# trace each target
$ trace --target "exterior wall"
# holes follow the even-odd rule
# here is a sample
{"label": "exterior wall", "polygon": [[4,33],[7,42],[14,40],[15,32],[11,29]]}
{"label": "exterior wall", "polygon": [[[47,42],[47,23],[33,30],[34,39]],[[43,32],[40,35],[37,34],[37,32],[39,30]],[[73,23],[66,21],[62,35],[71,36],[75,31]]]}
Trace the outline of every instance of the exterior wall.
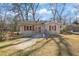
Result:
{"label": "exterior wall", "polygon": [[[40,23],[28,22],[26,23],[20,23],[19,28],[20,26],[20,33],[22,33],[22,35],[26,35],[25,36],[34,34],[35,33],[43,33],[46,29],[49,33],[54,34],[59,34],[60,32],[60,24],[52,22],[41,23],[39,22]],[[34,30],[28,30],[24,31],[24,26],[33,26],[34,24]],[[56,30],[55,30],[51,28],[51,30],[49,30],[49,26],[53,26],[52,27],[56,26]],[[40,27],[40,28],[39,29],[39,27]]]}
{"label": "exterior wall", "polygon": [[[60,24],[52,22],[49,22],[45,23],[45,29],[52,34],[59,34],[60,32]],[[52,27],[53,27],[56,26],[56,30],[52,29]],[[51,30],[49,30],[49,26],[51,26]]]}
{"label": "exterior wall", "polygon": [[25,30],[23,28],[25,27],[21,26],[19,28],[21,33],[22,32]]}
{"label": "exterior wall", "polygon": [[60,24],[58,24],[56,25],[57,29],[56,30],[59,35],[61,29],[60,27]]}
{"label": "exterior wall", "polygon": [[[24,26],[33,26],[31,25],[27,24],[29,25],[21,25],[20,28],[20,33],[24,36],[31,36],[32,35],[34,31],[32,30],[24,30]],[[26,29],[27,29],[27,28],[26,27]]]}
{"label": "exterior wall", "polygon": [[44,24],[37,24],[35,28],[36,28],[36,32],[42,33],[44,30]]}

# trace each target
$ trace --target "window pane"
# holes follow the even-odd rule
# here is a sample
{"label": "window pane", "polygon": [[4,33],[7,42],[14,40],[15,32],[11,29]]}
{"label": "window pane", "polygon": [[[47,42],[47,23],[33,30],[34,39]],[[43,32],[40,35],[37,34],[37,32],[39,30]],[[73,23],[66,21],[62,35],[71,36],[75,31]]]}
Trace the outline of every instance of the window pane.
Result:
{"label": "window pane", "polygon": [[29,26],[27,26],[27,30],[29,30]]}
{"label": "window pane", "polygon": [[24,26],[24,31],[26,31],[26,26]]}
{"label": "window pane", "polygon": [[54,30],[56,30],[56,26],[54,26]]}
{"label": "window pane", "polygon": [[30,26],[30,30],[32,30],[32,26]]}
{"label": "window pane", "polygon": [[49,31],[51,31],[51,26],[49,26]]}

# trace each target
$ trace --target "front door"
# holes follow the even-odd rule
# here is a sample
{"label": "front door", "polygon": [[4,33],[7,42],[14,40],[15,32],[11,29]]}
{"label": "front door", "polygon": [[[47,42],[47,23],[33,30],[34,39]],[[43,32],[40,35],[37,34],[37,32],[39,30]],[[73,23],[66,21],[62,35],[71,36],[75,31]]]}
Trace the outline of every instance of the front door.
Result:
{"label": "front door", "polygon": [[38,27],[39,34],[41,31],[41,27]]}

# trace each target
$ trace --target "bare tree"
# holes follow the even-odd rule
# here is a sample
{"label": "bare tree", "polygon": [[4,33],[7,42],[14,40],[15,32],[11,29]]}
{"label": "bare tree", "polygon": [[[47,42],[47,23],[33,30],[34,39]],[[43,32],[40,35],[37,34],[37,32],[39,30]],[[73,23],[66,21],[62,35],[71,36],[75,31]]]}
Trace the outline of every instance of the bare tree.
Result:
{"label": "bare tree", "polygon": [[28,14],[30,9],[30,5],[31,4],[27,3],[22,4],[26,7],[24,8],[25,10],[25,16],[27,17],[25,17],[27,21],[29,20],[28,17],[29,17]]}
{"label": "bare tree", "polygon": [[[49,5],[52,7],[50,8],[53,16],[53,17],[54,22],[57,18],[61,23],[62,18],[66,8],[65,9],[66,4],[65,3],[61,4],[54,3]],[[61,5],[61,7],[58,6]]]}
{"label": "bare tree", "polygon": [[24,21],[24,19],[23,12],[21,8],[21,4],[19,3],[13,3],[12,6],[11,12],[12,11],[16,14],[17,12],[19,19],[20,17],[20,20]]}
{"label": "bare tree", "polygon": [[78,19],[77,15],[78,17],[79,11],[79,4],[75,4],[74,6],[74,10],[73,13],[74,11],[75,20],[78,21],[78,20],[77,17]]}
{"label": "bare tree", "polygon": [[37,4],[33,3],[30,3],[31,10],[32,12],[31,11],[33,18],[34,22],[36,19],[36,12],[39,5],[37,2]]}
{"label": "bare tree", "polygon": [[52,18],[55,22],[56,18],[56,12],[57,14],[56,10],[56,6],[58,5],[54,4],[50,4],[50,9],[52,13]]}

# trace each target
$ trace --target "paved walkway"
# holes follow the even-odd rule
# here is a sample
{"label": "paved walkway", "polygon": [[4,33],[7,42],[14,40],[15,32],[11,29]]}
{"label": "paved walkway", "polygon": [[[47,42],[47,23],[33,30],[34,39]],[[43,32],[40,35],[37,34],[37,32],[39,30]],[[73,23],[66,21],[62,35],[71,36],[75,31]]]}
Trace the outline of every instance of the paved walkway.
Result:
{"label": "paved walkway", "polygon": [[[36,39],[32,39],[30,38],[29,40],[19,44],[12,46],[12,48],[18,49],[22,49],[27,48],[35,44],[36,43]],[[26,37],[25,39],[27,39]]]}
{"label": "paved walkway", "polygon": [[20,41],[21,39],[21,43],[13,45],[9,47],[6,48],[8,49],[13,48],[14,49],[18,49],[18,50],[27,48],[35,44],[36,43],[36,39],[28,38],[21,38]]}
{"label": "paved walkway", "polygon": [[38,33],[38,34],[33,35],[31,38],[21,38],[20,37],[19,42],[20,43],[16,44],[18,42],[12,43],[13,45],[6,48],[8,49],[12,48],[15,49],[19,49],[17,50],[22,49],[24,49],[29,47],[35,44],[37,39],[38,38],[43,37],[43,35]]}

